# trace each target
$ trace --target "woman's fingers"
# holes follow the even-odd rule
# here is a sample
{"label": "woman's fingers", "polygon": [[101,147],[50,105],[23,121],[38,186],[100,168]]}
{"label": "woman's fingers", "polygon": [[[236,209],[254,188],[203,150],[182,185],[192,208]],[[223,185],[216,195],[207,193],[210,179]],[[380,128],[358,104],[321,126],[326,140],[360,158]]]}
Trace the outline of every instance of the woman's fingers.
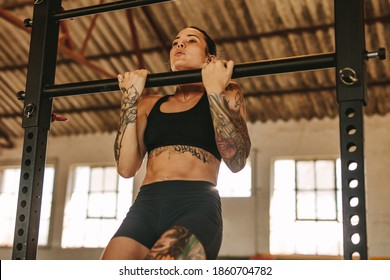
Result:
{"label": "woman's fingers", "polygon": [[123,74],[118,74],[118,76],[117,77],[119,82],[124,82],[125,80],[141,78],[145,78],[150,73],[148,70],[142,69],[137,70],[124,72]]}
{"label": "woman's fingers", "polygon": [[210,63],[204,63],[202,67],[202,80],[207,92],[212,93],[218,93],[223,91],[230,82],[234,66],[234,62],[231,60],[220,60],[213,58]]}
{"label": "woman's fingers", "polygon": [[233,74],[234,62],[235,61],[230,60],[228,62],[227,60],[226,67],[229,72],[231,76],[232,72]]}
{"label": "woman's fingers", "polygon": [[203,67],[206,67],[208,65],[212,65],[218,67],[224,66],[225,68],[232,69],[234,66],[234,61],[230,60],[218,60],[215,58],[214,58],[209,62],[205,62],[203,65]]}
{"label": "woman's fingers", "polygon": [[120,88],[122,92],[128,94],[133,91],[137,94],[141,94],[144,89],[147,77],[147,76],[150,72],[148,70],[142,69],[138,69],[140,70],[128,71],[117,75],[119,88]]}
{"label": "woman's fingers", "polygon": [[122,74],[118,74],[117,77],[118,82],[121,83],[123,82],[123,78],[124,78]]}

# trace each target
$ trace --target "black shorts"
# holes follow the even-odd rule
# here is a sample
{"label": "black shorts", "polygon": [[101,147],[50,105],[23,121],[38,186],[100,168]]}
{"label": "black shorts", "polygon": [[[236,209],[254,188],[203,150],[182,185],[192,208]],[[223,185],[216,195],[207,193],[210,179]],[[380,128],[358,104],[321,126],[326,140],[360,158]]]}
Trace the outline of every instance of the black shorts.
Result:
{"label": "black shorts", "polygon": [[124,236],[129,237],[134,239],[150,249],[162,235],[166,231],[175,226],[183,226],[193,233],[202,244],[205,250],[207,259],[216,259],[222,242],[222,218],[220,197],[218,191],[215,186],[208,182],[200,181],[185,181],[175,180],[148,184],[141,187],[136,199],[119,228],[113,237]]}

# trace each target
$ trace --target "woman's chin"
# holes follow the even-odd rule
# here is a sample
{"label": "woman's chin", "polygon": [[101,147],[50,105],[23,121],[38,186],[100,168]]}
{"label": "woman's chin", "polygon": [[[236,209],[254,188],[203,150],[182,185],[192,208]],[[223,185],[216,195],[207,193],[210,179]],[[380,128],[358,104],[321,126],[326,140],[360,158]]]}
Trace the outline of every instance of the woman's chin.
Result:
{"label": "woman's chin", "polygon": [[201,67],[202,66],[195,67],[197,66],[180,65],[176,65],[178,66],[172,66],[171,69],[173,71],[178,71],[193,70],[200,69]]}
{"label": "woman's chin", "polygon": [[177,60],[172,63],[171,64],[171,69],[172,71],[176,71],[193,70],[202,68],[202,64],[199,60],[199,62],[193,62],[181,60]]}

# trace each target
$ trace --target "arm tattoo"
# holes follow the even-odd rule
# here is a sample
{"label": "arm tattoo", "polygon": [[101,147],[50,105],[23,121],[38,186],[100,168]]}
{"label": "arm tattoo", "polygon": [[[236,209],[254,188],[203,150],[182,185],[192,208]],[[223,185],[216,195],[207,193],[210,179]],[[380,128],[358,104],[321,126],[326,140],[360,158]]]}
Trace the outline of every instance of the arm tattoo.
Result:
{"label": "arm tattoo", "polygon": [[223,159],[233,172],[237,172],[245,166],[246,159],[249,154],[251,145],[245,120],[240,116],[240,109],[244,104],[242,96],[238,90],[235,97],[234,103],[231,107],[225,96],[221,94],[210,94],[208,95],[210,106],[210,111],[212,116],[216,137],[217,145]]}
{"label": "arm tattoo", "polygon": [[128,88],[122,87],[120,88],[122,93],[121,107],[120,120],[117,135],[115,140],[114,149],[114,153],[116,162],[120,161],[119,160],[123,137],[125,133],[128,124],[136,122],[137,114],[137,106],[140,98],[140,94],[134,86],[133,84]]}

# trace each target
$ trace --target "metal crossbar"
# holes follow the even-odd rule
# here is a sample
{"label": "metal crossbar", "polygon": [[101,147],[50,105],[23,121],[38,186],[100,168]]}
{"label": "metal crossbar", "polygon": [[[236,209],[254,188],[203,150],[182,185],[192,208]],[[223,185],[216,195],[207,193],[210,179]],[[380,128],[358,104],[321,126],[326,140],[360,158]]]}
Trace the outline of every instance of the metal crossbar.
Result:
{"label": "metal crossbar", "polygon": [[91,15],[119,10],[132,8],[155,4],[166,2],[171,2],[172,0],[125,0],[119,1],[97,5],[74,9],[60,12],[53,15],[52,18],[56,20],[63,20],[67,19],[74,18]]}
{"label": "metal crossbar", "polygon": [[[312,55],[280,59],[255,62],[235,65],[233,70],[232,79],[248,77],[292,72],[319,69],[323,69],[335,67],[335,55],[331,53],[329,54]],[[44,89],[44,94],[48,97],[57,97],[74,95],[79,94],[85,94],[106,92],[119,90],[117,79],[106,79],[102,80],[81,82],[58,85],[48,86]],[[148,88],[200,82],[202,81],[200,70],[186,70],[188,71],[166,72],[148,75],[145,87]]]}

